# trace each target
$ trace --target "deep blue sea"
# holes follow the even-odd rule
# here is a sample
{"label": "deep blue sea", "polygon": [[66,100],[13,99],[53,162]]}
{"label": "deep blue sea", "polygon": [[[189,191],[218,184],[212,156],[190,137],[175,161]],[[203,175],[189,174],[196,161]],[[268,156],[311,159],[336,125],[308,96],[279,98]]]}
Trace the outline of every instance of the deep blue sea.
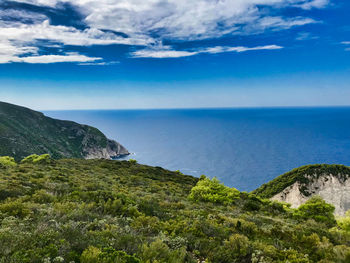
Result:
{"label": "deep blue sea", "polygon": [[350,165],[350,108],[345,107],[337,108],[262,108],[240,109],[207,109],[185,110],[123,110],[79,111],[45,111],[46,115],[56,118],[70,120],[94,126],[98,128],[110,138],[117,140],[133,153],[129,158],[137,159],[139,163],[162,167],[172,170],[179,170],[184,173],[196,176],[203,174],[212,177],[216,176],[228,186],[235,187],[242,191],[250,191],[279,175],[301,165],[320,163],[336,163]]}

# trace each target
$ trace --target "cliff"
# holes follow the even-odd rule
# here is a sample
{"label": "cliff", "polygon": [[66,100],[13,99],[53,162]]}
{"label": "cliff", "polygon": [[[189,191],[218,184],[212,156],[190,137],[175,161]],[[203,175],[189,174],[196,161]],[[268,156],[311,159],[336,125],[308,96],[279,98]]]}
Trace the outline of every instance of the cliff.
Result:
{"label": "cliff", "polygon": [[83,125],[70,121],[66,121],[50,118],[39,112],[22,107],[2,102],[0,102],[0,155],[4,155],[13,156],[17,161],[31,154],[42,154],[49,153],[54,159],[65,158],[83,158],[87,159],[100,158],[110,159],[129,154],[127,149],[117,142],[109,139],[100,131],[93,127],[87,125]]}
{"label": "cliff", "polygon": [[315,195],[322,197],[326,202],[335,206],[335,215],[344,215],[346,211],[350,209],[350,180],[348,180],[350,176],[350,168],[342,165],[324,165],[312,165],[300,167],[280,176],[268,183],[263,185],[254,191],[252,192],[259,196],[273,200],[290,203],[292,208],[297,208]]}

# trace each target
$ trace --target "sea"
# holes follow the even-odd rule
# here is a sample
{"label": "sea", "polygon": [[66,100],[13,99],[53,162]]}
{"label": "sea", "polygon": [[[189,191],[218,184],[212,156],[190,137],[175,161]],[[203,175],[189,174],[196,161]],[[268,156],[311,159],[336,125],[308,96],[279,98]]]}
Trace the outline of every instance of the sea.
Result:
{"label": "sea", "polygon": [[172,170],[179,170],[185,174],[196,176],[205,175],[211,177],[216,177],[227,186],[234,187],[242,191],[251,191],[274,178],[294,168],[304,165],[321,163],[350,165],[350,107],[325,107],[321,108],[241,108],[219,109],[129,110],[86,110],[64,111],[45,111],[46,116],[73,121],[94,126],[98,128],[110,138],[119,142],[127,148],[132,154],[126,158],[136,159],[139,163],[154,166],[159,166]]}

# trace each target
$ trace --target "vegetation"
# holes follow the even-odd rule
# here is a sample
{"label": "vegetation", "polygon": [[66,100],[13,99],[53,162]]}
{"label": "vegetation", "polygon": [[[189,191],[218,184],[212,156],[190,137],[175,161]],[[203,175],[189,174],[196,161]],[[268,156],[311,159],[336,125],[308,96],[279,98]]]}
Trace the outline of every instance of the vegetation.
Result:
{"label": "vegetation", "polygon": [[179,263],[183,262],[230,263],[234,262],[245,263],[283,262],[287,263],[334,262],[350,262],[350,217],[339,219],[339,226],[335,224],[331,206],[318,198],[314,198],[298,209],[291,209],[286,205],[260,198],[252,194],[239,191],[225,186],[216,179],[210,179],[203,176],[199,179],[176,172],[171,172],[158,167],[145,166],[132,161],[88,160],[76,159],[52,160],[46,156],[32,156],[24,161],[12,164],[3,166],[0,170],[0,262],[23,263],[30,262],[133,263]]}
{"label": "vegetation", "polygon": [[294,215],[296,217],[300,219],[307,220],[311,218],[318,222],[320,222],[324,223],[329,226],[334,226],[336,225],[336,221],[334,215],[335,206],[328,204],[320,197],[318,196],[312,196],[308,201],[303,204],[297,209],[295,210]]}
{"label": "vegetation", "polygon": [[14,158],[13,157],[5,156],[4,157],[0,157],[0,168],[2,167],[4,168],[10,166],[16,166],[16,163]]}
{"label": "vegetation", "polygon": [[318,179],[321,175],[328,174],[336,175],[344,181],[350,177],[350,167],[342,165],[314,164],[316,165],[309,165],[300,167],[292,170],[274,179],[266,184],[264,184],[253,192],[255,194],[263,198],[270,198],[279,193],[289,186],[293,185],[296,181],[301,184],[300,191],[306,196],[310,196],[310,194],[307,190],[306,186],[311,180]]}
{"label": "vegetation", "polygon": [[14,157],[18,161],[29,155],[34,153],[39,154],[50,154],[54,159],[63,158],[84,158],[88,153],[90,149],[97,149],[106,148],[109,142],[105,135],[96,128],[85,125],[81,125],[74,122],[57,120],[44,116],[42,113],[18,106],[6,103],[0,102],[0,155],[6,155]]}
{"label": "vegetation", "polygon": [[210,179],[204,176],[202,176],[196,186],[192,188],[189,198],[195,201],[204,201],[216,203],[227,204],[232,204],[239,196],[239,191],[233,188],[229,188],[220,183],[220,181],[216,178]]}

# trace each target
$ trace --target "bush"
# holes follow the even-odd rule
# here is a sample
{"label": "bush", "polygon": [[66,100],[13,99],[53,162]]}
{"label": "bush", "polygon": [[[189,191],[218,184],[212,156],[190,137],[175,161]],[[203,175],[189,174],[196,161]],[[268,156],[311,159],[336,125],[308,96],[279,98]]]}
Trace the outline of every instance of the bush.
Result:
{"label": "bush", "polygon": [[24,158],[21,162],[22,163],[47,163],[51,158],[49,154],[37,155],[38,154],[33,154]]}
{"label": "bush", "polygon": [[83,263],[98,263],[99,261],[99,255],[101,254],[101,250],[95,247],[91,246],[88,247],[88,248],[84,250],[80,258],[80,262]]}
{"label": "bush", "polygon": [[31,210],[29,209],[27,204],[18,199],[19,200],[9,200],[8,202],[0,204],[0,212],[6,214],[10,216],[14,216],[16,217],[23,218],[27,216],[31,213]]}
{"label": "bush", "polygon": [[228,240],[225,240],[223,246],[218,249],[210,255],[210,262],[230,262],[234,263],[251,262],[248,258],[250,257],[251,252],[251,248],[250,243],[247,237],[243,235],[239,234],[235,234],[231,236],[230,236]]}
{"label": "bush", "polygon": [[0,157],[0,168],[3,167],[7,167],[16,166],[16,163],[14,158],[12,157],[6,156],[2,156],[4,157]]}
{"label": "bush", "polygon": [[336,223],[335,218],[333,212],[334,214],[335,207],[332,205],[325,202],[322,198],[318,196],[313,196],[315,197],[310,198],[306,203],[302,204],[299,208],[294,211],[293,215],[298,219],[305,220],[309,219],[313,219],[317,222],[325,223],[327,226],[332,227],[330,226],[335,226]]}
{"label": "bush", "polygon": [[116,251],[115,249],[111,248],[104,248],[100,254],[99,255],[98,259],[99,259],[98,263],[141,263],[141,261],[139,259],[134,256],[129,255],[123,251]]}
{"label": "bush", "polygon": [[46,191],[46,190],[40,189],[42,190],[37,190],[32,196],[33,201],[37,203],[45,204],[46,203],[50,203],[54,201],[55,199],[55,197],[51,194]]}
{"label": "bush", "polygon": [[142,262],[149,263],[163,262],[172,263],[179,263],[184,262],[186,255],[186,250],[184,249],[171,250],[168,246],[159,239],[156,240],[149,245],[143,245],[142,248]]}
{"label": "bush", "polygon": [[348,211],[347,211],[345,216],[337,219],[337,223],[340,228],[345,231],[350,233],[350,210]]}
{"label": "bush", "polygon": [[200,201],[217,203],[230,204],[234,202],[235,200],[239,198],[240,192],[236,189],[227,187],[221,183],[215,176],[212,180],[204,176],[203,175],[196,185],[192,188],[189,196],[190,200],[196,201]]}
{"label": "bush", "polygon": [[111,248],[105,248],[101,250],[95,247],[91,246],[86,249],[83,252],[80,258],[80,262],[83,263],[142,263],[139,259],[134,256],[129,255],[123,251],[116,251],[115,249]]}

